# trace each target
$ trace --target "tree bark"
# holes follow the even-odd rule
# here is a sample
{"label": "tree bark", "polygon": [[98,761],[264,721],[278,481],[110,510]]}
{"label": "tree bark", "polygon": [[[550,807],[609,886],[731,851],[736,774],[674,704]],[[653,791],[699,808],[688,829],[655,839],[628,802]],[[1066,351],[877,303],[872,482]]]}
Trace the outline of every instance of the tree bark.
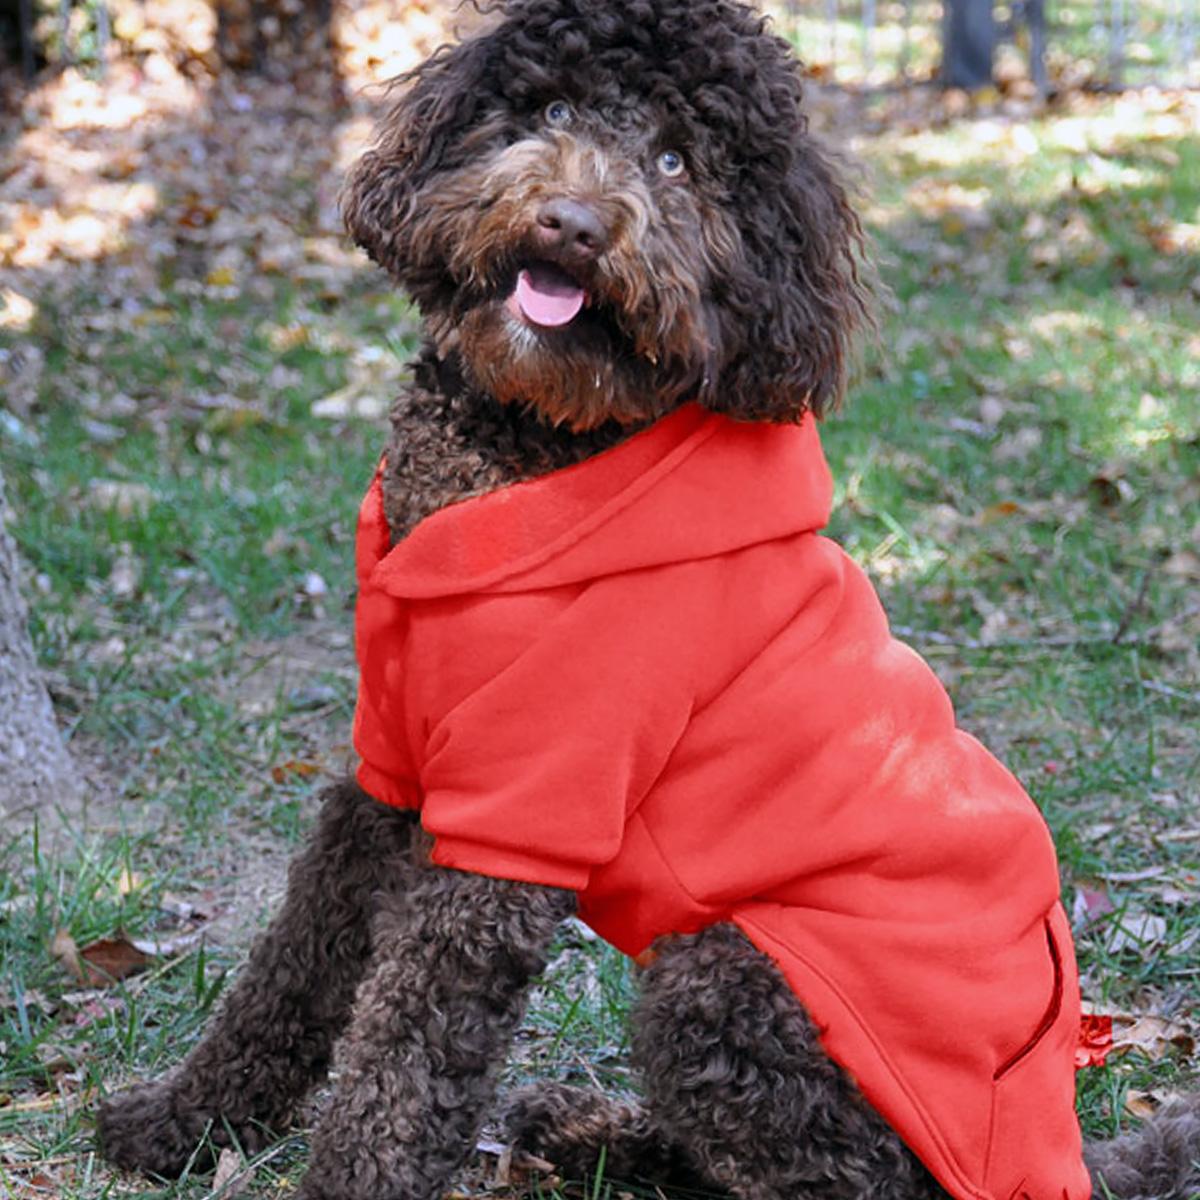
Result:
{"label": "tree bark", "polygon": [[15,544],[7,529],[4,478],[0,473],[0,818],[34,806],[48,809],[78,797],[80,789],[78,777],[61,737],[28,633],[27,612],[20,593],[20,572]]}

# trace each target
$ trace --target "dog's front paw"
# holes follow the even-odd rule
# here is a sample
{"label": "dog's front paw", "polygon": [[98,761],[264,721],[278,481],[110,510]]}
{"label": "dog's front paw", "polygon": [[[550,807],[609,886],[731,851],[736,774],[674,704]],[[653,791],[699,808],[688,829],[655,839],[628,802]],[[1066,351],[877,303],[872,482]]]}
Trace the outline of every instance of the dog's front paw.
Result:
{"label": "dog's front paw", "polygon": [[177,1177],[193,1159],[202,1160],[198,1165],[206,1166],[210,1157],[205,1151],[197,1156],[197,1147],[204,1135],[208,1123],[195,1114],[183,1120],[176,1112],[172,1089],[168,1083],[156,1082],[135,1087],[111,1097],[102,1103],[97,1114],[97,1136],[101,1153],[112,1163],[123,1168],[166,1177]]}
{"label": "dog's front paw", "polygon": [[610,1179],[627,1180],[642,1179],[693,1190],[711,1190],[710,1182],[701,1178],[686,1157],[655,1124],[637,1102],[617,1100],[595,1090],[554,1083],[514,1090],[509,1096],[501,1119],[510,1144],[551,1162],[561,1173],[576,1177],[595,1173],[603,1160],[603,1173]]}
{"label": "dog's front paw", "polygon": [[621,1158],[630,1140],[645,1140],[647,1122],[636,1106],[613,1100],[596,1091],[562,1084],[549,1083],[516,1090],[508,1097],[502,1120],[508,1139],[514,1146],[547,1160],[569,1176],[594,1171],[602,1147]]}
{"label": "dog's front paw", "polygon": [[561,1139],[559,1135],[567,1115],[575,1106],[565,1103],[564,1091],[574,1093],[579,1090],[551,1084],[522,1087],[508,1095],[501,1118],[506,1138],[513,1146],[542,1158],[547,1158],[557,1166],[561,1165],[553,1154],[560,1149]]}

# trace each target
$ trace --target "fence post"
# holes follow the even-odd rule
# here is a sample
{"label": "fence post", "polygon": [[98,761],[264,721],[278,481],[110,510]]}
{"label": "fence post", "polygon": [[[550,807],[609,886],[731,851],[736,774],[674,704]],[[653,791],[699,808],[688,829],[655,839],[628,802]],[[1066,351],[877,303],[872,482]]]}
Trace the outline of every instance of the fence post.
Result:
{"label": "fence post", "polygon": [[18,26],[23,76],[27,81],[33,78],[36,68],[33,34],[33,7],[32,0],[19,0],[18,9]]}
{"label": "fence post", "polygon": [[96,7],[96,29],[98,68],[102,78],[106,75],[108,52],[111,36],[111,28],[110,15],[108,9],[107,0],[97,0]]}
{"label": "fence post", "polygon": [[1048,93],[1048,84],[1046,68],[1046,28],[1044,0],[1026,0],[1025,15],[1030,37],[1030,73],[1039,98],[1044,100]]}
{"label": "fence post", "polygon": [[902,40],[899,64],[899,73],[902,83],[908,83],[911,50],[911,30],[913,11],[913,5],[912,0],[904,0]]}
{"label": "fence post", "polygon": [[863,74],[864,84],[869,85],[874,65],[874,36],[876,20],[876,0],[863,0],[863,23],[862,42]]}
{"label": "fence post", "polygon": [[836,76],[838,45],[838,32],[837,28],[838,16],[838,0],[826,0],[826,14],[829,42],[829,79],[832,83]]}
{"label": "fence post", "polygon": [[1192,81],[1192,65],[1196,57],[1197,43],[1196,16],[1196,5],[1188,4],[1182,18],[1183,24],[1183,30],[1180,42],[1181,58],[1181,72],[1185,86],[1190,85]]}
{"label": "fence post", "polygon": [[996,41],[996,29],[991,0],[946,0],[943,40],[942,82],[947,86],[975,89],[986,86],[992,82],[993,57]]}
{"label": "fence post", "polygon": [[60,0],[59,11],[60,41],[60,56],[62,64],[69,65],[73,62],[70,34],[71,0]]}
{"label": "fence post", "polygon": [[1123,0],[1110,0],[1110,87],[1119,88],[1123,85],[1125,49],[1125,17]]}

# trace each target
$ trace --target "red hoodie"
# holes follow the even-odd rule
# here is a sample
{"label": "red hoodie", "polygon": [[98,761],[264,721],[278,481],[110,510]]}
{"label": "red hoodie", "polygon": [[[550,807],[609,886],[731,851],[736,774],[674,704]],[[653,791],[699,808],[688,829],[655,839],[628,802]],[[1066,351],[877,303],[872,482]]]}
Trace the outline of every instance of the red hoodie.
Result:
{"label": "red hoodie", "polygon": [[582,919],[624,952],[638,955],[657,937],[732,920],[775,961],[819,1028],[823,1044],[950,1193],[961,1200],[1084,1200],[1091,1195],[1074,1108],[1074,1054],[1080,1022],[1077,976],[1050,834],[1019,783],[970,736],[956,729],[949,698],[922,659],[893,638],[865,574],[818,530],[827,521],[832,489],[814,425],[739,424],[691,405],[588,462],[441,509],[391,548],[378,478],[362,504],[358,540],[357,650],[362,673],[355,726],[361,786],[384,803],[419,809],[440,865],[577,891]]}

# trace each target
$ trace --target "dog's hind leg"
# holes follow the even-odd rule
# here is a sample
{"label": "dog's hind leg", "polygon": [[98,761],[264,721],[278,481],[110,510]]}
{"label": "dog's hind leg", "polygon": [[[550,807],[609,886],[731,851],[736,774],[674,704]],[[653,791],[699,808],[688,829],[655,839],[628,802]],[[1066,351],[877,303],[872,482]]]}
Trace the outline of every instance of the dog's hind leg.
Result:
{"label": "dog's hind leg", "polygon": [[312,1138],[310,1168],[300,1188],[299,1200],[375,1200],[383,1196],[428,1200],[440,1194],[473,1145],[509,1045],[524,1010],[529,981],[542,970],[555,929],[575,904],[571,893],[426,866],[406,891],[385,896],[374,927],[372,965],[357,997],[352,1021],[340,1051],[338,1079]]}
{"label": "dog's hind leg", "polygon": [[510,1096],[505,1115],[506,1132],[515,1145],[543,1157],[570,1176],[598,1171],[601,1157],[606,1178],[726,1191],[747,1200],[848,1199],[918,1200],[944,1195],[884,1121],[860,1099],[849,1080],[820,1047],[810,1020],[774,966],[735,927],[723,924],[695,936],[667,939],[643,977],[642,997],[634,1014],[634,1063],[645,1082],[645,1105],[612,1099],[595,1090],[556,1084],[524,1088]]}
{"label": "dog's hind leg", "polygon": [[344,1028],[370,953],[370,916],[375,899],[382,886],[399,887],[403,876],[412,873],[410,849],[416,824],[413,815],[383,806],[348,781],[329,789],[311,840],[290,865],[285,902],[265,933],[258,939],[225,1002],[186,1061],[163,1080],[130,1089],[105,1101],[98,1114],[98,1134],[103,1154],[117,1165],[168,1176],[180,1173],[207,1132],[213,1145],[229,1144],[232,1137],[250,1151],[266,1143],[271,1129],[284,1126],[297,1104],[326,1071],[335,1039]]}
{"label": "dog's hind leg", "polygon": [[927,1200],[946,1195],[892,1129],[865,1103],[846,1074],[823,1052],[810,1019],[772,962],[731,925],[722,924],[695,935],[669,938],[644,974],[642,997],[636,1011],[633,1040],[635,1061],[644,1078],[647,1107],[653,1120],[708,1180],[743,1200]]}

